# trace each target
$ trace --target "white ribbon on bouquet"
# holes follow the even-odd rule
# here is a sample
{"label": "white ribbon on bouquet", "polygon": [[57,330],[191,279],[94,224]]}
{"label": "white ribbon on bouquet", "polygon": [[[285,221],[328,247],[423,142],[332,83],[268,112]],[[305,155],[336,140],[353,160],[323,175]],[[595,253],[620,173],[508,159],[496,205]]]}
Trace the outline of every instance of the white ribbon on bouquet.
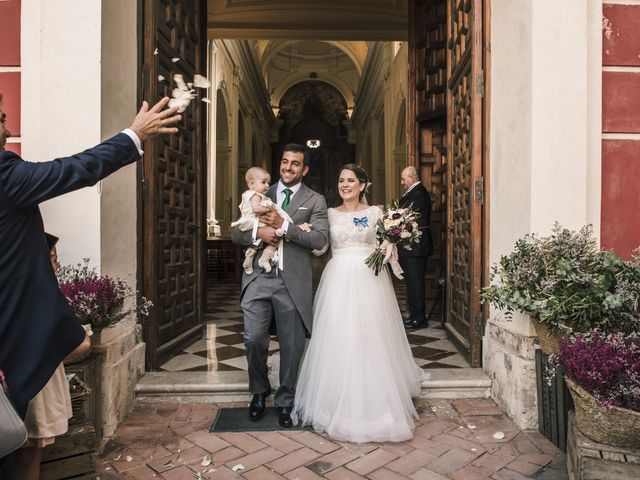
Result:
{"label": "white ribbon on bouquet", "polygon": [[380,246],[381,251],[385,252],[385,257],[383,261],[383,265],[389,263],[394,274],[398,279],[403,279],[403,270],[399,264],[398,255],[397,245],[384,240]]}

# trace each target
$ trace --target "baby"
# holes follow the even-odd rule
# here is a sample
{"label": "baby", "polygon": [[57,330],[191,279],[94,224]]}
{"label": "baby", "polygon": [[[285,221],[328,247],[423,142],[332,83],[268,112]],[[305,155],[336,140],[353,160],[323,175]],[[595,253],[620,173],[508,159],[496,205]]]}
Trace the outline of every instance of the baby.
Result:
{"label": "baby", "polygon": [[[253,230],[255,239],[258,227],[264,226],[259,220],[259,215],[268,213],[273,207],[281,217],[289,223],[293,223],[289,215],[279,206],[271,201],[266,195],[270,187],[270,174],[261,167],[252,167],[244,174],[248,190],[243,193],[240,207],[241,217],[230,225],[244,231]],[[270,245],[265,247],[261,256],[258,260],[258,265],[267,272],[271,272],[271,260],[275,261],[282,257],[282,241],[277,247]],[[245,259],[243,263],[243,269],[248,274],[253,273],[252,262],[257,250],[256,246],[249,246],[245,252]],[[302,223],[299,228],[309,232],[311,225]]]}

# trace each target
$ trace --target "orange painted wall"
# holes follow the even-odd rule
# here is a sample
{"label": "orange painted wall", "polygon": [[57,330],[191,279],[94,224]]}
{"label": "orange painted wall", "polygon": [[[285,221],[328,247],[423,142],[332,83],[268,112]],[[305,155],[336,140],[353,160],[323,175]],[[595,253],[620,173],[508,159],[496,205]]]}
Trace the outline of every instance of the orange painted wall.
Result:
{"label": "orange painted wall", "polygon": [[[21,26],[20,16],[21,12],[21,0],[1,0],[0,8],[0,92],[4,94],[3,108],[7,116],[7,127],[13,136],[19,137],[21,133],[21,75],[20,68],[21,64],[20,51],[21,46],[20,42]],[[21,149],[20,143],[16,143],[16,139],[10,139],[6,149],[20,153]]]}
{"label": "orange painted wall", "polygon": [[0,66],[20,66],[20,11],[21,4],[20,0],[4,0],[0,2],[0,31],[2,36],[1,40],[0,55]]}
{"label": "orange painted wall", "polygon": [[[603,67],[623,67],[615,71],[604,71],[602,86],[602,119],[603,133],[616,134],[640,134],[640,74],[631,70],[625,71],[626,67],[640,67],[640,5],[603,4]],[[603,248],[613,250],[627,259],[640,244],[640,140],[630,139],[607,140],[602,141],[601,244]]]}

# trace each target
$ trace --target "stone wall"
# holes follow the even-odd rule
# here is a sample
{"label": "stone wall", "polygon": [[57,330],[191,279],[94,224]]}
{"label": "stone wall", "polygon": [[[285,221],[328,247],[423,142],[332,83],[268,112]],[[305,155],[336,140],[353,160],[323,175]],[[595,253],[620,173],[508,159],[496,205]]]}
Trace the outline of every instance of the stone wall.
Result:
{"label": "stone wall", "polygon": [[525,334],[509,329],[509,323],[492,319],[485,326],[485,335],[483,339],[483,368],[492,381],[492,388],[491,395],[501,409],[508,414],[521,429],[537,429],[537,409],[535,355],[536,337],[532,334]]}
{"label": "stone wall", "polygon": [[[598,143],[589,140],[600,136],[597,103],[601,100],[600,71],[591,67],[600,50],[592,40],[601,34],[600,14],[589,1],[569,0],[560,3],[549,0],[493,0],[491,4],[490,145],[489,197],[490,201],[490,260],[492,264],[511,251],[517,239],[528,233],[547,234],[555,221],[574,229],[588,223],[597,223],[600,216],[599,203],[590,200],[600,198],[600,171]],[[484,369],[492,381],[492,396],[503,410],[522,428],[537,428],[537,406],[535,376],[535,334],[527,317],[517,316],[506,322],[501,312],[491,309],[483,341]]]}
{"label": "stone wall", "polygon": [[135,385],[144,373],[145,357],[145,345],[141,340],[141,326],[130,320],[124,320],[112,328],[101,332],[98,343],[94,341],[95,348],[102,352],[102,395],[101,404],[102,408],[103,436],[106,438],[110,437],[131,410],[135,401]]}

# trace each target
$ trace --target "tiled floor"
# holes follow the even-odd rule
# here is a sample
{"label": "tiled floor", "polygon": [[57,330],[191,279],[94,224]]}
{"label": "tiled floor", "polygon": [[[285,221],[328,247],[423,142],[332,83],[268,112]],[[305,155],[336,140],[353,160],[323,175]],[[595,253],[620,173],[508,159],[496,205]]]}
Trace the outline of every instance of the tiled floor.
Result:
{"label": "tiled floor", "polygon": [[[214,283],[209,286],[207,301],[208,305],[207,322],[204,329],[203,339],[197,341],[169,360],[161,366],[161,371],[214,371],[218,372],[247,371],[243,340],[243,318],[239,303],[240,285],[233,283]],[[429,322],[429,328],[409,332],[407,336],[417,364],[426,369],[470,367],[468,363],[447,338],[446,332],[438,320]],[[395,289],[401,309],[405,309],[404,288],[400,285]],[[276,337],[271,337],[270,354],[278,353],[279,347]]]}
{"label": "tiled floor", "polygon": [[537,431],[519,431],[516,425],[500,412],[491,400],[430,400],[420,399],[415,402],[419,413],[413,440],[401,443],[384,443],[354,444],[334,441],[313,431],[282,431],[211,434],[209,430],[217,409],[229,405],[201,404],[138,404],[110,440],[97,460],[99,478],[103,480],[123,479],[190,480],[242,479],[261,480],[285,479],[376,480],[482,480],[563,480],[567,478],[565,456]]}

